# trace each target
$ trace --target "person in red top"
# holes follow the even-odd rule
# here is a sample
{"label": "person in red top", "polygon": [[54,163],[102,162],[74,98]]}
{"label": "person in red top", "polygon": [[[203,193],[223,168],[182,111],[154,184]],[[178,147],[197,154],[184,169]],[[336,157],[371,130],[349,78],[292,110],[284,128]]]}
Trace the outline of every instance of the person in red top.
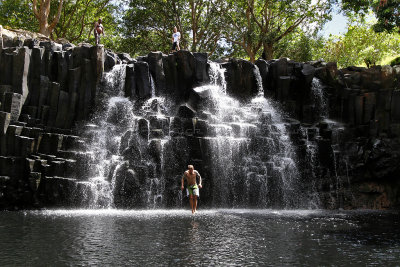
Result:
{"label": "person in red top", "polygon": [[96,42],[96,45],[99,45],[100,43],[100,35],[102,34],[104,37],[104,28],[102,24],[102,20],[100,17],[96,23],[95,21],[94,28],[94,34]]}

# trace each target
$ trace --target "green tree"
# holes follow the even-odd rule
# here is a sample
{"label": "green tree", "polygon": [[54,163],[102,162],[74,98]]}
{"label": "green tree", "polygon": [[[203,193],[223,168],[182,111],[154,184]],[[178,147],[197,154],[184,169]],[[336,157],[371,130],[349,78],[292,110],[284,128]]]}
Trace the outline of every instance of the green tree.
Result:
{"label": "green tree", "polygon": [[61,16],[58,25],[54,30],[53,39],[64,38],[72,42],[81,42],[88,39],[93,36],[93,30],[94,22],[98,20],[98,18],[102,18],[106,34],[112,36],[116,34],[116,30],[118,25],[118,21],[115,15],[119,7],[110,0],[78,0],[74,1],[66,1],[63,7]]}
{"label": "green tree", "polygon": [[[109,48],[115,48],[120,42],[117,32],[117,27],[120,19],[117,14],[118,10],[124,2],[119,1],[120,4],[116,4],[116,1],[108,0],[75,0],[73,1],[63,1],[60,17],[57,23],[49,36],[55,40],[60,38],[64,38],[76,43],[93,39],[93,24],[100,16],[103,20],[106,28],[106,34],[110,36],[107,40],[112,47]],[[39,22],[33,11],[33,4],[32,0],[23,0],[19,1],[9,0],[2,0],[0,3],[0,24],[12,28],[18,28],[28,30],[34,32],[40,30]],[[53,0],[50,4],[50,9],[45,12],[49,12],[47,18],[53,18],[58,15],[58,7],[61,2],[57,0]],[[36,12],[40,14],[41,6],[37,5]],[[48,22],[48,27],[52,26]]]}
{"label": "green tree", "polygon": [[180,0],[173,0],[169,1],[159,0],[133,0],[129,2],[129,7],[123,18],[122,31],[124,38],[121,44],[121,49],[132,54],[144,54],[150,51],[160,51],[167,52],[170,48],[170,37],[173,27],[177,26],[178,30],[182,32],[181,39],[181,47],[187,47],[186,35],[184,33],[187,27],[182,22],[184,1]]}
{"label": "green tree", "polygon": [[353,12],[362,16],[364,16],[371,11],[376,15],[377,21],[374,25],[373,28],[376,32],[380,32],[384,31],[391,32],[395,31],[400,32],[400,0],[342,0],[342,9],[346,12]]}
{"label": "green tree", "polygon": [[11,0],[2,0],[0,3],[0,25],[11,28],[20,29],[24,29],[29,31],[36,32],[39,27],[38,21],[34,16],[32,10],[32,2],[29,0],[23,0],[19,1]]}
{"label": "green tree", "polygon": [[315,59],[314,55],[323,48],[324,43],[324,39],[316,33],[311,34],[303,31],[301,29],[297,29],[294,33],[283,38],[281,42],[277,45],[274,56],[277,58],[286,57],[291,59],[295,61],[302,62],[311,61]]}
{"label": "green tree", "polygon": [[222,25],[215,6],[219,4],[223,0],[216,0],[212,1],[204,0],[131,0],[127,11],[124,16],[122,28],[125,39],[121,44],[121,48],[128,51],[133,54],[142,54],[151,51],[158,51],[169,52],[171,48],[171,38],[173,26],[176,26],[181,33],[181,38],[180,47],[196,51],[207,52],[211,55],[217,51],[219,46],[220,34]]}
{"label": "green tree", "polygon": [[[35,16],[39,23],[39,33],[40,33],[48,37],[51,35],[58,22],[60,18],[63,5],[63,0],[56,1],[46,0],[39,0],[39,3],[37,0],[33,0],[32,7],[33,12]],[[49,22],[49,18],[51,9],[51,2],[56,2],[57,6],[57,10],[51,21],[52,22]]]}
{"label": "green tree", "polygon": [[400,50],[400,35],[397,33],[378,33],[373,30],[373,25],[377,22],[373,21],[369,23],[352,20],[347,27],[347,32],[343,35],[335,36],[331,36],[324,42],[324,46],[313,56],[324,59],[326,61],[336,61],[340,67],[344,67],[354,65],[372,64],[377,63],[387,56],[396,56]]}
{"label": "green tree", "polygon": [[228,0],[220,10],[220,14],[225,20],[223,31],[224,38],[234,46],[241,46],[253,63],[261,47],[265,53],[267,59],[272,59],[277,48],[284,38],[290,36],[296,29],[301,28],[317,29],[330,18],[331,5],[331,1],[325,0],[302,0],[298,1],[282,0]]}

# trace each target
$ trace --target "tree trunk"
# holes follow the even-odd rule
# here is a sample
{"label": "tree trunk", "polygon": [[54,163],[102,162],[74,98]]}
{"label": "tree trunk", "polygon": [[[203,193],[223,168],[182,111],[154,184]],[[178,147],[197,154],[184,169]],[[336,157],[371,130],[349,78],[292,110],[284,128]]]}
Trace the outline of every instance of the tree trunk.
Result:
{"label": "tree trunk", "polygon": [[51,35],[60,18],[63,4],[63,0],[59,0],[59,2],[57,14],[52,22],[49,25],[48,19],[50,12],[51,5],[51,0],[39,0],[40,2],[40,8],[38,11],[37,4],[37,0],[33,0],[33,3],[32,8],[35,16],[39,23],[39,33],[40,33],[48,37]]}
{"label": "tree trunk", "polygon": [[256,54],[252,51],[249,51],[248,54],[250,58],[250,61],[253,63],[255,63],[255,58]]}
{"label": "tree trunk", "polygon": [[47,20],[43,21],[39,21],[39,33],[40,33],[48,37],[50,36],[51,32],[49,30],[49,26]]}
{"label": "tree trunk", "polygon": [[274,50],[273,48],[273,44],[267,43],[263,45],[263,46],[265,53],[266,60],[270,60],[273,59]]}

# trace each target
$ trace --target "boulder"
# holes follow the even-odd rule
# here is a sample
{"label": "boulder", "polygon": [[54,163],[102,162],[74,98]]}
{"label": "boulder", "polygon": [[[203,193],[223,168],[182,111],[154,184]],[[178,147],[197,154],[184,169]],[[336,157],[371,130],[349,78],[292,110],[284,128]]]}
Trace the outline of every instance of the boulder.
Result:
{"label": "boulder", "polygon": [[0,112],[0,136],[3,135],[7,134],[6,133],[11,120],[11,114],[6,112]]}
{"label": "boulder", "polygon": [[164,72],[163,63],[163,54],[160,52],[150,52],[146,58],[146,61],[149,65],[149,69],[152,76],[153,77],[157,95],[161,94],[165,94],[166,81]]}
{"label": "boulder", "polygon": [[102,78],[105,70],[105,53],[104,46],[102,45],[98,45],[96,46],[92,46],[90,49],[90,55],[91,53],[90,59],[92,63],[92,69],[95,71],[94,76],[95,84],[98,85]]}
{"label": "boulder", "polygon": [[81,80],[81,68],[79,67],[76,68],[68,70],[68,91],[70,94],[77,93],[78,93]]}
{"label": "boulder", "polygon": [[105,72],[109,72],[117,63],[118,62],[118,58],[117,54],[114,53],[109,50],[106,50],[105,53],[104,70]]}
{"label": "boulder", "polygon": [[68,64],[65,51],[58,51],[53,53],[52,69],[52,73],[51,77],[53,77],[54,81],[60,84],[60,89],[66,91],[68,91],[67,85],[68,65]]}
{"label": "boulder", "polygon": [[3,111],[7,112],[11,114],[11,121],[17,121],[19,117],[22,107],[23,103],[22,102],[22,95],[17,93],[14,93],[8,92],[4,94],[4,102],[2,106],[3,107]]}
{"label": "boulder", "polygon": [[60,86],[58,83],[52,82],[50,85],[47,103],[49,103],[50,110],[49,111],[47,125],[50,126],[55,126],[57,113],[58,109],[59,100],[60,94]]}
{"label": "boulder", "polygon": [[44,133],[42,137],[39,148],[39,153],[41,153],[49,155],[57,155],[57,152],[62,149],[63,135],[58,134],[54,134]]}
{"label": "boulder", "polygon": [[231,59],[228,63],[222,64],[222,68],[226,68],[226,76],[225,74],[227,85],[227,93],[232,95],[241,99],[248,99],[255,96],[258,92],[258,87],[255,75],[255,66],[250,62],[245,60],[239,59]]}
{"label": "boulder", "polygon": [[118,57],[121,61],[122,64],[130,64],[135,62],[135,60],[131,58],[129,54],[127,53],[120,53],[119,52]]}
{"label": "boulder", "polygon": [[207,74],[208,62],[208,55],[209,54],[205,53],[194,52],[193,55],[195,59],[195,79],[197,83],[208,83],[209,81],[209,75]]}
{"label": "boulder", "polygon": [[134,64],[134,68],[136,85],[136,93],[138,97],[143,99],[148,98],[152,95],[152,84],[151,77],[149,69],[149,66],[147,62],[139,61]]}
{"label": "boulder", "polygon": [[15,142],[16,136],[17,136],[21,135],[23,128],[22,126],[10,125],[9,126],[6,133],[6,150],[4,154],[7,155],[16,155],[15,147],[16,148]]}
{"label": "boulder", "polygon": [[2,105],[0,105],[0,111],[4,106],[4,97],[5,93],[12,92],[12,86],[10,85],[0,85],[0,103],[1,101]]}
{"label": "boulder", "polygon": [[41,82],[41,77],[44,73],[44,66],[43,62],[45,49],[41,47],[34,47],[32,50],[31,54],[31,58],[29,74],[29,94],[28,92],[29,105],[35,106],[39,105],[39,101]]}
{"label": "boulder", "polygon": [[18,49],[17,53],[14,57],[13,62],[13,74],[12,78],[13,92],[21,95],[21,103],[24,104],[26,99],[28,95],[28,78],[30,59],[31,55],[30,51],[27,47],[23,47]]}
{"label": "boulder", "polygon": [[194,118],[196,114],[196,111],[191,107],[187,104],[182,104],[184,105],[180,105],[177,112],[177,116],[181,118]]}
{"label": "boulder", "polygon": [[177,82],[174,93],[178,100],[185,100],[189,97],[190,91],[198,81],[196,80],[195,73],[196,62],[195,58],[191,52],[185,50],[181,50],[174,53],[176,61]]}
{"label": "boulder", "polygon": [[125,96],[131,98],[131,99],[135,99],[137,96],[137,91],[135,78],[135,74],[134,70],[135,70],[134,64],[130,64],[126,66],[126,70],[125,87]]}
{"label": "boulder", "polygon": [[262,78],[263,87],[265,96],[269,95],[268,89],[269,90],[271,90],[272,89],[268,87],[268,82],[267,82],[269,70],[269,63],[266,61],[262,59],[258,59],[255,63],[259,70],[261,78]]}
{"label": "boulder", "polygon": [[14,58],[16,54],[15,49],[2,49],[1,53],[0,72],[0,84],[5,85],[12,85],[13,83],[13,66]]}
{"label": "boulder", "polygon": [[304,64],[301,70],[301,73],[306,83],[309,84],[311,83],[314,77],[315,72],[315,68],[311,65],[307,64]]}
{"label": "boulder", "polygon": [[138,124],[138,132],[139,136],[140,136],[145,139],[148,140],[149,136],[150,127],[149,125],[149,121],[145,119],[141,118],[143,119],[139,119]]}
{"label": "boulder", "polygon": [[400,122],[400,91],[393,91],[392,95],[391,106],[391,120],[394,122]]}
{"label": "boulder", "polygon": [[165,95],[170,95],[174,94],[177,87],[178,81],[178,74],[176,64],[176,58],[175,54],[170,54],[167,56],[163,56],[163,66],[166,84],[166,90]]}
{"label": "boulder", "polygon": [[60,91],[60,93],[58,101],[58,108],[56,116],[55,125],[55,127],[60,128],[65,128],[66,124],[66,122],[72,120],[68,118],[71,112],[70,110],[74,110],[74,108],[72,104],[71,106],[69,95],[68,93],[64,91]]}

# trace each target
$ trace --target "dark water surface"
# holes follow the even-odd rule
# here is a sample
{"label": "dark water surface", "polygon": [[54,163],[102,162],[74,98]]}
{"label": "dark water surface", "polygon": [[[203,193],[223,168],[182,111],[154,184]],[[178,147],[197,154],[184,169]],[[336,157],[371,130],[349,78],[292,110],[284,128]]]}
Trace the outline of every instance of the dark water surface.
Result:
{"label": "dark water surface", "polygon": [[68,266],[91,265],[104,266],[139,265],[143,266],[164,265],[298,265],[331,265],[341,266],[345,265],[362,266],[369,265],[400,266],[400,230],[399,213],[389,212],[356,211],[352,212],[247,210],[201,210],[193,217],[188,210],[160,210],[138,211],[106,210],[48,210],[46,211],[0,212],[0,266],[49,266]]}

